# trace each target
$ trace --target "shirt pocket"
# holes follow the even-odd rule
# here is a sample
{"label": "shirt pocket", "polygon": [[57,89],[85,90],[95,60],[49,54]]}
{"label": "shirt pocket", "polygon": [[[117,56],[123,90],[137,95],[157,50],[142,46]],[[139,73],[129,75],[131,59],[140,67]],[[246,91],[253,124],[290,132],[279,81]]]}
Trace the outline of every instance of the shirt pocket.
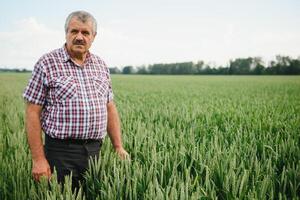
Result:
{"label": "shirt pocket", "polygon": [[109,86],[108,85],[108,80],[106,78],[102,77],[93,77],[93,82],[95,89],[95,91],[97,96],[106,97],[108,93]]}
{"label": "shirt pocket", "polygon": [[55,87],[55,96],[57,100],[61,102],[71,100],[77,97],[77,84],[76,80],[72,77],[62,76],[63,77],[59,77],[54,81]]}

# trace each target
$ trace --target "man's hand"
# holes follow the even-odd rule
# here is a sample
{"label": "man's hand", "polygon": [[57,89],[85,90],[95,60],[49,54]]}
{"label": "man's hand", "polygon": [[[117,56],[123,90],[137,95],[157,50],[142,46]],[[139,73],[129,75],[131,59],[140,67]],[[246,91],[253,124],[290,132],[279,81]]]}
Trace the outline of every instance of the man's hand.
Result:
{"label": "man's hand", "polygon": [[108,118],[108,123],[107,127],[108,131],[108,134],[111,140],[111,142],[116,152],[121,159],[130,159],[130,157],[126,150],[123,148],[122,143],[121,134],[120,121],[117,109],[114,103],[112,101],[107,104]]}
{"label": "man's hand", "polygon": [[27,138],[30,149],[31,150],[33,166],[32,167],[32,173],[34,180],[39,181],[41,176],[46,176],[49,180],[51,176],[51,172],[49,164],[45,157],[42,140],[41,133],[41,124],[40,120],[42,108],[42,106],[40,105],[33,104],[28,102],[26,105],[26,124]]}
{"label": "man's hand", "polygon": [[122,147],[118,148],[115,149],[115,150],[119,157],[123,160],[130,160],[130,157],[126,150]]}
{"label": "man's hand", "polygon": [[40,179],[42,176],[46,176],[46,177],[49,181],[51,177],[51,172],[50,167],[48,161],[44,158],[45,159],[33,160],[32,173],[32,175],[35,181],[40,181]]}

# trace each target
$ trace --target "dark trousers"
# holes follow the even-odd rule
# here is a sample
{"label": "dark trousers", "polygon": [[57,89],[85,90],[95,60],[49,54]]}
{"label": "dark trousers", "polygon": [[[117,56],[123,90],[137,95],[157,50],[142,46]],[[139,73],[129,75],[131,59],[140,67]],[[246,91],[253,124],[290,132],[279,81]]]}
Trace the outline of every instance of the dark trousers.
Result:
{"label": "dark trousers", "polygon": [[79,188],[80,184],[84,182],[84,174],[88,168],[89,159],[94,158],[98,159],[100,149],[102,144],[102,140],[83,140],[67,139],[65,140],[52,138],[46,134],[45,137],[45,146],[44,146],[46,158],[48,161],[51,168],[52,174],[55,167],[57,174],[57,179],[59,183],[64,183],[64,176],[72,174],[72,189]]}

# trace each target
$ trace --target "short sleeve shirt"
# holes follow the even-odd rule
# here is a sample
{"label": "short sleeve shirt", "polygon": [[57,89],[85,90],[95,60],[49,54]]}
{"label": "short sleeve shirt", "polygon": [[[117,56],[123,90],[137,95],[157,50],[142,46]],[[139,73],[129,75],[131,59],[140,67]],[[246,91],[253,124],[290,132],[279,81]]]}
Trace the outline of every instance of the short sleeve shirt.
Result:
{"label": "short sleeve shirt", "polygon": [[31,78],[24,92],[23,96],[26,101],[43,106],[41,117],[41,123],[43,131],[51,137],[61,139],[71,138],[74,139],[100,139],[105,137],[107,126],[107,103],[113,100],[113,94],[109,70],[103,60],[94,54],[88,53],[83,67],[80,67],[73,62],[64,46],[41,57],[34,67]]}

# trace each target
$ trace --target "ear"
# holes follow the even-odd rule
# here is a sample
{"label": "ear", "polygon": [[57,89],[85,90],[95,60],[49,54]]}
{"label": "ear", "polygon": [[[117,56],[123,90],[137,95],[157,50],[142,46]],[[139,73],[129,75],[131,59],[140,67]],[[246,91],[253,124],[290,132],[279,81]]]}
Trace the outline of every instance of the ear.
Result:
{"label": "ear", "polygon": [[97,34],[97,33],[96,31],[93,35],[93,37],[92,41],[94,41],[95,38]]}
{"label": "ear", "polygon": [[67,41],[68,28],[65,32],[65,38]]}

